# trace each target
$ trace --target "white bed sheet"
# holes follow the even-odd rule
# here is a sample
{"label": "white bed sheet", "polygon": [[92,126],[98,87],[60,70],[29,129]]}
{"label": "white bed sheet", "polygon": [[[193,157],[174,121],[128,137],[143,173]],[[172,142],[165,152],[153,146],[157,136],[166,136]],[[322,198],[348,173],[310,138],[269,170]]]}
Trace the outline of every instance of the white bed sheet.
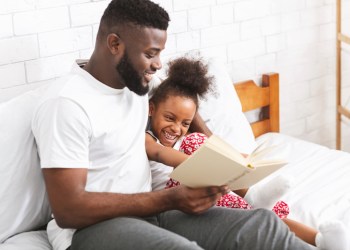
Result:
{"label": "white bed sheet", "polygon": [[292,187],[282,199],[290,206],[290,213],[289,218],[299,221],[316,228],[324,221],[337,219],[343,221],[350,230],[350,187],[349,183],[350,177],[350,154],[345,152],[335,150],[278,133],[268,133],[257,138],[258,144],[265,143],[264,147],[278,145],[278,149],[274,150],[273,155],[280,155],[288,160],[289,163],[278,172],[287,174],[293,177],[294,183]]}
{"label": "white bed sheet", "polygon": [[43,231],[35,231],[22,233],[14,236],[5,241],[3,244],[0,244],[0,250],[52,250],[51,246],[48,240],[46,231],[41,230]]}

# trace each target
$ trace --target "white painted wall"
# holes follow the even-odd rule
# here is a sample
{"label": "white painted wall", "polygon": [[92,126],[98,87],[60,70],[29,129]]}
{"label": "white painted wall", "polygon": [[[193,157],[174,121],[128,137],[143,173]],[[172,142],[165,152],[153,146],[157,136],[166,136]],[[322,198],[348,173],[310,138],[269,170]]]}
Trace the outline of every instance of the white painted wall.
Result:
{"label": "white painted wall", "polygon": [[[167,47],[163,54],[165,59],[193,50],[199,50],[203,55],[219,57],[225,62],[233,80],[237,81],[251,78],[260,83],[262,73],[274,71],[280,73],[281,132],[287,134],[331,147],[335,147],[335,0],[155,0],[168,11],[171,17]],[[89,58],[93,48],[100,17],[109,0],[0,0],[0,101],[6,99],[11,94],[36,87],[62,75],[69,70],[73,61],[78,58]],[[344,84],[344,101],[350,108],[350,49],[346,48],[344,54],[343,72]],[[343,0],[344,32],[350,35],[350,0]],[[343,135],[344,149],[350,152],[350,124],[344,126]]]}

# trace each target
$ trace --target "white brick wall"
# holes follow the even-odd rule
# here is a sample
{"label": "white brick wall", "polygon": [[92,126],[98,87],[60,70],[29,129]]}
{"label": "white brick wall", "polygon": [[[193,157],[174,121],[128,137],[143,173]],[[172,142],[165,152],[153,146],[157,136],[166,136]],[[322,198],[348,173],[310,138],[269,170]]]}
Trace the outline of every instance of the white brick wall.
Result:
{"label": "white brick wall", "polygon": [[16,62],[25,62],[23,61],[34,59],[39,57],[39,50],[37,36],[35,35],[30,35],[28,36],[14,36],[9,38],[1,39],[0,42],[0,65],[8,64]]}
{"label": "white brick wall", "polygon": [[89,27],[84,27],[67,29],[56,31],[44,33],[38,35],[40,54],[41,57],[45,57],[55,55],[87,49],[92,47],[92,26],[87,26]]}
{"label": "white brick wall", "polygon": [[95,2],[79,4],[74,5],[70,6],[70,12],[71,24],[73,27],[93,24],[98,23],[102,15],[104,10],[107,6],[109,2],[110,1],[98,1],[100,2]]}
{"label": "white brick wall", "polygon": [[22,62],[18,63],[8,64],[1,66],[0,67],[0,75],[3,80],[5,81],[1,81],[1,83],[0,87],[3,88],[11,87],[22,84],[26,81],[24,64],[25,63]]}
{"label": "white brick wall", "polygon": [[66,73],[70,70],[75,59],[79,58],[79,52],[74,52],[72,53],[59,55],[57,56],[41,58],[34,60],[26,61],[27,79],[28,83],[33,83],[50,79],[61,76]]}
{"label": "white brick wall", "polygon": [[0,15],[0,21],[1,25],[0,34],[0,38],[7,37],[9,37],[13,35],[12,15]]}
{"label": "white brick wall", "polygon": [[69,13],[68,8],[63,6],[63,7],[47,9],[43,9],[26,12],[16,13],[13,15],[14,29],[14,33],[19,36],[22,35],[37,33],[65,28],[69,28]]}
{"label": "white brick wall", "polygon": [[[281,123],[281,132],[328,146],[334,147],[335,141],[335,0],[178,0],[154,0],[168,11],[172,20],[168,32],[168,41],[163,56],[164,60],[189,51],[200,51],[202,55],[219,57],[225,62],[233,80],[237,81],[250,78],[261,82],[261,73],[273,71],[280,73]],[[21,89],[30,89],[41,85],[67,72],[75,58],[88,58],[92,52],[100,18],[110,0],[1,0],[0,15],[0,101],[6,99],[6,92],[18,93]],[[350,48],[347,48],[344,65],[344,102],[350,100]],[[350,33],[350,0],[342,0],[344,10],[343,31]],[[350,136],[350,122],[344,126],[344,136]],[[344,143],[344,148],[350,151],[350,143]]]}
{"label": "white brick wall", "polygon": [[209,7],[205,7],[203,8],[193,9],[188,11],[188,25],[190,29],[194,30],[203,28],[208,27],[211,25],[211,11]]}

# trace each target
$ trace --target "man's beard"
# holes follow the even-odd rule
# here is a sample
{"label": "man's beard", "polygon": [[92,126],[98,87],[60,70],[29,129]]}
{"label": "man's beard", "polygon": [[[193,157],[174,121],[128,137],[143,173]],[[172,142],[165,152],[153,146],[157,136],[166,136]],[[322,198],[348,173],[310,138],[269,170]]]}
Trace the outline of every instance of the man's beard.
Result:
{"label": "man's beard", "polygon": [[130,62],[127,54],[125,51],[125,53],[118,65],[116,66],[116,70],[118,71],[124,82],[125,86],[138,95],[143,95],[147,94],[149,90],[149,86],[148,85],[144,86],[142,83],[142,78],[134,68],[133,66]]}

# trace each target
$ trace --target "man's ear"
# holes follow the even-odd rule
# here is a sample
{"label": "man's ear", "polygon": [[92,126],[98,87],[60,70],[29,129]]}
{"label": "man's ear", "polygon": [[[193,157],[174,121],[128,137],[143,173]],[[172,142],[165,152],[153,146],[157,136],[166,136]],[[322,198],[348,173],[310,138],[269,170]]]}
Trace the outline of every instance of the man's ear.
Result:
{"label": "man's ear", "polygon": [[151,101],[149,103],[149,116],[152,116],[154,113],[155,108],[155,104]]}
{"label": "man's ear", "polygon": [[121,52],[124,46],[123,47],[123,43],[121,39],[118,34],[112,33],[107,36],[107,46],[111,53],[111,54],[115,55]]}

